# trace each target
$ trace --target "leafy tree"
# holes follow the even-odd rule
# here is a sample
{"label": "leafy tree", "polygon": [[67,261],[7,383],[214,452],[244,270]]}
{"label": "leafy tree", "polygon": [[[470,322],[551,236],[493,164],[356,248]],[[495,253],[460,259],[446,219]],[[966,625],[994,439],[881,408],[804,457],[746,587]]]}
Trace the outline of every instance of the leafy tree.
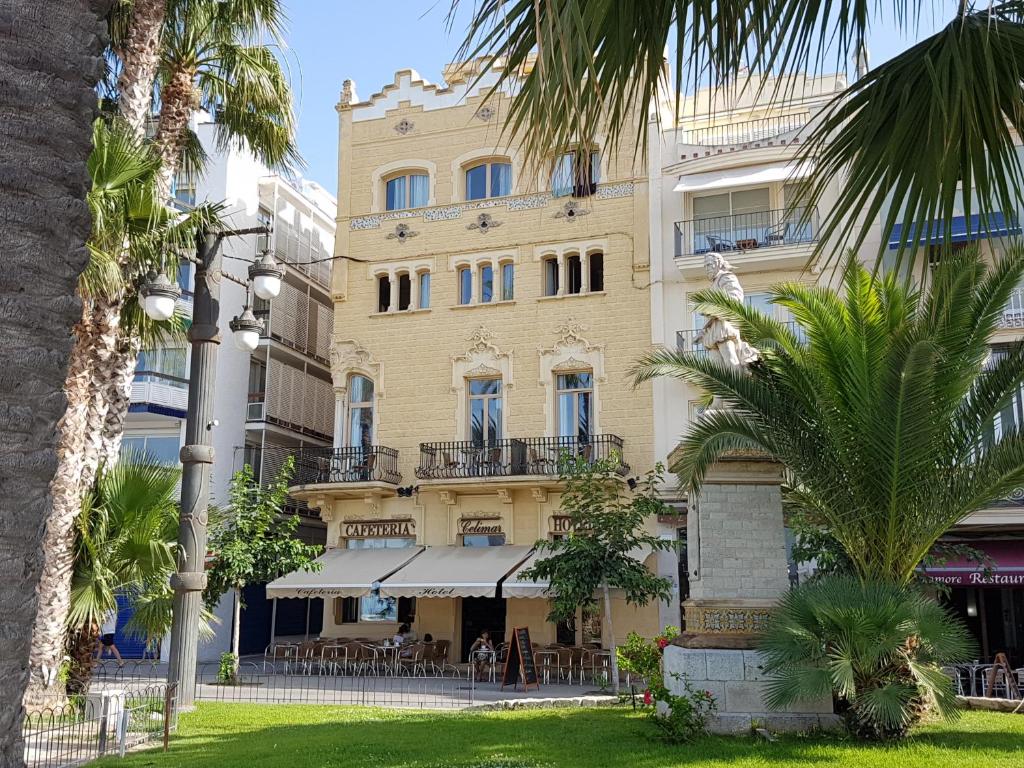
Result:
{"label": "leafy tree", "polygon": [[69,687],[81,690],[91,677],[100,625],[108,614],[117,610],[117,594],[126,593],[131,600],[167,585],[175,567],[178,514],[176,497],[179,471],[175,468],[148,462],[144,456],[132,456],[109,469],[100,471],[90,492],[85,499],[75,525],[74,556],[67,629],[70,634],[71,664]]}
{"label": "leafy tree", "polygon": [[[488,97],[507,92],[511,81],[522,77],[509,104],[507,130],[520,140],[529,159],[547,163],[572,148],[593,146],[600,136],[613,147],[625,138],[644,151],[648,124],[636,115],[661,114],[673,121],[687,87],[746,88],[783,101],[799,86],[789,77],[833,67],[843,70],[854,55],[866,61],[865,39],[870,25],[882,23],[915,35],[926,3],[897,0],[888,3],[726,2],[719,0],[624,2],[613,0],[484,0],[476,4],[459,57],[484,57],[480,77],[492,69],[499,71]],[[824,109],[801,151],[801,160],[814,159],[814,172],[794,205],[814,207],[836,177],[845,180],[822,228],[821,247],[840,238],[859,246],[878,214],[884,214],[885,232],[901,221],[903,246],[918,248],[911,223],[940,220],[948,236],[955,214],[1016,210],[1024,176],[1014,143],[1024,129],[1024,91],[1020,87],[1024,57],[1024,3],[1015,0],[975,7],[962,0],[947,26],[855,80]],[[665,48],[671,40],[675,51],[670,68],[665,66]],[[765,73],[780,75],[774,87],[761,81]],[[622,135],[635,127],[635,136]]]}
{"label": "leafy tree", "polygon": [[771,290],[772,303],[790,312],[803,331],[798,336],[788,325],[711,290],[695,295],[696,310],[734,321],[744,337],[760,351],[761,360],[746,371],[733,370],[700,353],[659,350],[645,354],[634,371],[637,382],[668,374],[710,392],[728,407],[705,412],[683,438],[679,477],[691,492],[698,492],[708,467],[732,449],[758,450],[776,458],[786,468],[786,507],[801,512],[836,538],[861,579],[907,584],[939,538],[964,517],[1009,494],[1024,481],[1024,441],[1017,427],[1008,426],[995,436],[987,427],[1024,382],[1024,346],[1017,342],[995,356],[988,345],[1010,294],[1024,275],[1024,251],[1014,246],[989,270],[975,250],[943,260],[932,272],[930,290],[922,291],[893,273],[875,277],[851,258],[843,275],[843,291],[786,282]]}
{"label": "leafy tree", "polygon": [[773,708],[783,708],[802,700],[838,696],[845,722],[852,735],[873,740],[902,738],[932,704],[947,719],[956,713],[956,695],[951,679],[942,672],[942,666],[967,661],[974,652],[974,641],[960,622],[915,587],[860,580],[851,576],[833,576],[793,589],[783,596],[759,645],[769,676],[766,701]]}
{"label": "leafy tree", "polygon": [[320,551],[319,545],[309,545],[294,537],[300,521],[297,516],[283,513],[289,481],[294,469],[294,457],[289,457],[272,483],[266,487],[254,482],[252,467],[247,465],[233,477],[230,492],[230,504],[223,517],[223,522],[212,529],[209,541],[211,562],[207,569],[208,582],[204,595],[207,608],[211,610],[228,590],[233,593],[232,653],[238,663],[241,590],[248,584],[268,582],[284,574],[300,569],[310,571],[320,570],[320,563],[315,560]]}
{"label": "leafy tree", "polygon": [[566,458],[560,468],[560,479],[564,484],[559,511],[570,518],[571,533],[560,539],[537,541],[538,551],[550,553],[524,572],[525,578],[550,583],[552,593],[550,621],[572,620],[579,610],[596,611],[596,595],[602,595],[604,624],[609,638],[614,690],[619,691],[619,676],[611,609],[611,589],[622,590],[628,603],[644,605],[654,599],[668,601],[671,597],[672,581],[651,573],[637,557],[651,551],[671,548],[673,543],[656,537],[645,530],[646,520],[666,508],[656,495],[656,487],[661,477],[661,466],[647,474],[632,494],[628,492],[618,471],[619,463],[616,458],[588,461],[582,458]]}

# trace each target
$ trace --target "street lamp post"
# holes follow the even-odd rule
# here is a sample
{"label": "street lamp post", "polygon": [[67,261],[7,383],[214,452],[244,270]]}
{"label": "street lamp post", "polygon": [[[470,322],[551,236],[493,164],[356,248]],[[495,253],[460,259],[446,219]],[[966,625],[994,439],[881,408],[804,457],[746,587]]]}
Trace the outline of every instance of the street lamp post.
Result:
{"label": "street lamp post", "polygon": [[[221,243],[225,237],[269,232],[265,226],[246,229],[198,235],[197,242],[193,320],[187,336],[192,347],[185,443],[179,454],[182,463],[181,508],[179,521],[177,571],[170,580],[174,593],[168,681],[177,685],[177,702],[179,707],[192,707],[195,698],[198,634],[202,596],[206,583],[205,565],[210,476],[209,470],[215,458],[211,435],[214,425],[214,397],[217,373],[217,357],[220,340],[219,325],[221,280],[225,278],[245,285],[248,292],[248,284],[222,272]],[[274,295],[280,290],[280,269],[269,275],[272,289],[275,276],[278,281]],[[272,293],[261,285],[259,293]]]}

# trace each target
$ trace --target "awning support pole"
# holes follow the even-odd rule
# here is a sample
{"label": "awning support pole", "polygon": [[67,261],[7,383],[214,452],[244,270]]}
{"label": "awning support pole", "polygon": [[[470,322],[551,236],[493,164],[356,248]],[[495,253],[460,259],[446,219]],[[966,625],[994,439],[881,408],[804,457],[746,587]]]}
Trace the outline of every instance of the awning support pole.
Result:
{"label": "awning support pole", "polygon": [[276,632],[276,619],[278,598],[274,597],[272,600],[272,615],[270,637],[270,646],[273,648]]}
{"label": "awning support pole", "polygon": [[305,632],[305,636],[304,638],[307,642],[309,639],[310,615],[310,610],[311,598],[306,598],[306,611]]}

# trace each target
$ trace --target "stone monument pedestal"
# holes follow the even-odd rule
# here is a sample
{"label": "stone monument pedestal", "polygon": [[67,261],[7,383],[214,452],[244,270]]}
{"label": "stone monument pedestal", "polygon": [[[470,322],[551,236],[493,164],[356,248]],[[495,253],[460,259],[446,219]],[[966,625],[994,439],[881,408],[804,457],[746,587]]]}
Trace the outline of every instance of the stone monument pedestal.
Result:
{"label": "stone monument pedestal", "polygon": [[789,588],[788,567],[781,497],[782,467],[761,454],[732,454],[711,468],[697,497],[690,500],[687,521],[687,554],[691,596],[684,603],[685,631],[664,653],[665,685],[676,695],[684,693],[681,675],[695,688],[710,691],[718,702],[718,716],[708,725],[717,732],[748,731],[755,719],[773,730],[802,730],[813,727],[837,727],[831,699],[806,703],[787,712],[769,711],[764,702],[765,683],[760,656],[754,649],[758,634],[764,629],[776,600]]}

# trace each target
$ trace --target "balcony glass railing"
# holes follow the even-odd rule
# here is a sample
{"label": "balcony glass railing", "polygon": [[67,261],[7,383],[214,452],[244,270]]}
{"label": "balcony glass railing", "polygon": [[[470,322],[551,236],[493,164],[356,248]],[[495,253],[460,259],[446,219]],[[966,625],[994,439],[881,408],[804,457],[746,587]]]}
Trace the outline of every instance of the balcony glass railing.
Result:
{"label": "balcony glass railing", "polygon": [[717,146],[738,144],[767,139],[799,129],[808,123],[810,118],[810,112],[800,113],[749,120],[688,130],[683,133],[682,143],[703,146]]}
{"label": "balcony glass railing", "polygon": [[618,462],[617,472],[622,475],[628,474],[630,466],[623,461],[623,440],[616,435],[592,435],[588,437],[511,438],[488,441],[482,444],[474,441],[464,441],[421,443],[419,464],[415,475],[421,479],[444,479],[486,477],[534,476],[557,476],[567,460],[580,459],[590,462],[612,458]]}
{"label": "balcony glass railing", "polygon": [[293,484],[380,482],[398,485],[401,481],[401,475],[398,469],[398,451],[384,446],[364,446],[366,447],[310,448],[294,449],[295,469],[292,480]]}
{"label": "balcony glass railing", "polygon": [[675,256],[699,255],[710,252],[724,253],[812,243],[818,240],[818,220],[817,209],[792,208],[763,211],[682,221],[675,224]]}

